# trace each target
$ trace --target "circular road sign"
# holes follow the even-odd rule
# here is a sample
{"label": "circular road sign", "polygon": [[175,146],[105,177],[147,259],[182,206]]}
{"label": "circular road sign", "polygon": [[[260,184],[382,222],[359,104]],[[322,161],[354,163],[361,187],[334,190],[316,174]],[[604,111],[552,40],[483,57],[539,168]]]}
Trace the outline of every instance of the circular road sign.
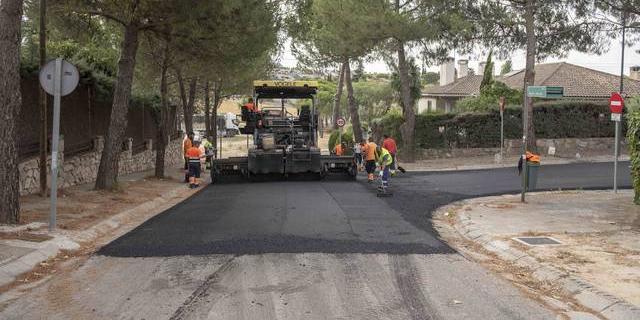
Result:
{"label": "circular road sign", "polygon": [[[79,73],[76,67],[70,63],[62,60],[62,65],[61,96],[66,96],[75,90],[79,82]],[[54,77],[56,60],[53,60],[48,63],[40,70],[39,80],[42,87],[49,95],[54,95]]]}
{"label": "circular road sign", "polygon": [[624,105],[624,99],[619,93],[615,92],[611,94],[609,101],[609,103],[610,109],[612,113],[618,113],[618,114],[622,113]]}
{"label": "circular road sign", "polygon": [[336,119],[336,123],[338,127],[344,127],[344,126],[346,123],[345,119],[341,117],[340,117]]}

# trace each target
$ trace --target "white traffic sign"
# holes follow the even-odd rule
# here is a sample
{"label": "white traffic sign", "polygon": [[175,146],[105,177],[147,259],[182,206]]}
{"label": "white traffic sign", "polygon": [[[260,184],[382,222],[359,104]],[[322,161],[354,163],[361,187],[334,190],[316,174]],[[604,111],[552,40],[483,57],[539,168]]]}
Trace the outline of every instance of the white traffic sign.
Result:
{"label": "white traffic sign", "polygon": [[57,192],[58,186],[57,182],[58,172],[58,153],[59,145],[61,97],[69,94],[74,91],[78,84],[79,80],[79,74],[76,67],[60,58],[57,58],[46,65],[40,70],[39,79],[41,85],[46,92],[54,96],[51,147],[51,182],[50,201],[49,232],[55,231],[57,215]]}
{"label": "white traffic sign", "polygon": [[339,127],[344,127],[346,123],[346,120],[344,118],[340,117],[336,119],[336,125]]}
{"label": "white traffic sign", "polygon": [[611,120],[613,121],[620,122],[622,117],[622,114],[620,113],[611,113]]}
{"label": "white traffic sign", "polygon": [[[66,96],[75,90],[79,82],[79,73],[76,67],[70,63],[63,60],[62,62],[61,91],[60,92],[61,96]],[[54,95],[54,84],[56,60],[53,60],[48,63],[40,70],[39,79],[41,85],[44,91],[51,95]]]}

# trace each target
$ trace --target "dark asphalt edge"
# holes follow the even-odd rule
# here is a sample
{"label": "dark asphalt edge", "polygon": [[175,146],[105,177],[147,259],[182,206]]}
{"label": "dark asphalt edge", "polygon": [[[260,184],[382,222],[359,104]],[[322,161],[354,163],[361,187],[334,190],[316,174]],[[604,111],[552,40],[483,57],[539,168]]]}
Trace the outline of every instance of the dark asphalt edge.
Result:
{"label": "dark asphalt edge", "polygon": [[185,205],[188,200],[193,198],[197,196],[207,188],[211,187],[211,184],[207,184],[198,188],[194,193],[172,206],[144,221],[134,228],[114,239],[103,245],[97,250],[95,252],[96,255],[109,256],[102,253],[108,247],[120,240],[126,237],[133,232],[158,219],[167,214]]}

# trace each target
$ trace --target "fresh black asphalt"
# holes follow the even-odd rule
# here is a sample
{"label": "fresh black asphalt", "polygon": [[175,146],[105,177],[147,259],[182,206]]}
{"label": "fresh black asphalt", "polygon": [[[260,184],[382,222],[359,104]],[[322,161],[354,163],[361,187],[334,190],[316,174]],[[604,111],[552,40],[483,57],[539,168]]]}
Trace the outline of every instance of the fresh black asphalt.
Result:
{"label": "fresh black asphalt", "polygon": [[[183,202],[151,219],[132,231],[102,248],[98,254],[123,257],[168,256],[218,254],[298,253],[311,252],[336,253],[386,253],[395,254],[418,253],[453,253],[452,249],[440,241],[430,222],[431,212],[440,206],[463,199],[491,195],[519,192],[520,180],[514,167],[497,169],[444,172],[416,172],[403,174],[390,180],[395,196],[386,198],[376,198],[374,187],[362,181],[289,181],[223,184],[210,186]],[[580,163],[564,165],[541,166],[537,190],[578,189],[603,189],[612,187],[612,163]],[[620,162],[619,187],[631,188],[629,162]]]}

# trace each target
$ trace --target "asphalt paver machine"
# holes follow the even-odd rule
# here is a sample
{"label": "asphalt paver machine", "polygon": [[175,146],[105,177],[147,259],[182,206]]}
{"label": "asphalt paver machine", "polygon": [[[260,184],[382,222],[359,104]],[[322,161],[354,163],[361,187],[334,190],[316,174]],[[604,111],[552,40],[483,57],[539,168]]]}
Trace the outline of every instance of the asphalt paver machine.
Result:
{"label": "asphalt paver machine", "polygon": [[[241,133],[249,136],[248,156],[213,160],[211,173],[212,183],[218,182],[226,176],[232,175],[245,177],[250,180],[266,176],[286,178],[304,176],[320,179],[330,174],[344,175],[355,180],[357,169],[353,156],[322,155],[318,143],[318,114],[316,108],[317,81],[270,81],[260,80],[254,82],[254,93],[253,98],[257,111],[242,106],[242,120],[246,125],[240,129]],[[287,107],[291,100],[303,100],[298,108]]]}

